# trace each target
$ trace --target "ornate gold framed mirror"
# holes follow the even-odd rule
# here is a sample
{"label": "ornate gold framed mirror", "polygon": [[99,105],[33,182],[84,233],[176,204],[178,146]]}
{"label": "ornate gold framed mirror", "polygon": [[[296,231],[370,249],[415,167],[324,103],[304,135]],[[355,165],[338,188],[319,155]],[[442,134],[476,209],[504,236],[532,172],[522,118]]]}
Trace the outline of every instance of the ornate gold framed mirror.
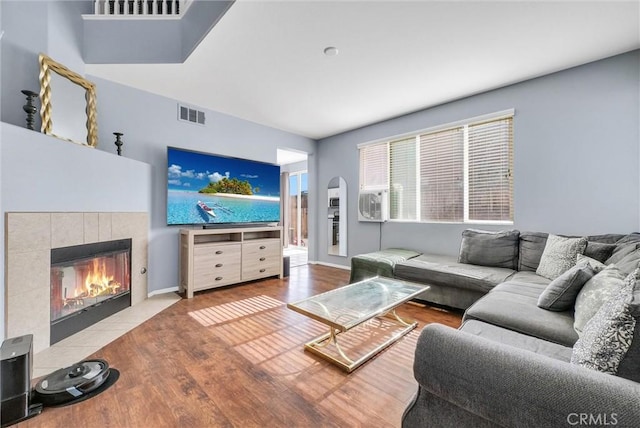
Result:
{"label": "ornate gold framed mirror", "polygon": [[96,91],[93,83],[44,54],[39,54],[40,70],[40,96],[42,105],[41,110],[42,125],[40,129],[43,133],[80,144],[94,147],[98,144],[96,109]]}

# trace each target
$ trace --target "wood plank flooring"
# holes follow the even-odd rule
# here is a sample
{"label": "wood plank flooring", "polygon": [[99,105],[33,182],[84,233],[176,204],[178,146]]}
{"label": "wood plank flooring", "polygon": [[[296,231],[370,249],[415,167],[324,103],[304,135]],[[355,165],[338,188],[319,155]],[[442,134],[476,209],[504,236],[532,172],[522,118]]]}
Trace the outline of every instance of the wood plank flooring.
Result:
{"label": "wood plank flooring", "polygon": [[180,301],[95,353],[89,358],[103,358],[120,371],[120,378],[113,386],[96,397],[66,407],[48,408],[40,415],[16,426],[26,427],[398,427],[404,410],[417,389],[412,370],[415,343],[422,326],[433,322],[459,327],[461,314],[407,303],[398,309],[399,315],[419,321],[418,328],[349,375],[335,366],[303,350],[303,343],[327,331],[324,326],[286,308],[285,303],[295,301],[348,283],[349,273],[342,269],[308,265],[291,269],[291,277],[283,279],[272,279],[199,293],[193,299]]}

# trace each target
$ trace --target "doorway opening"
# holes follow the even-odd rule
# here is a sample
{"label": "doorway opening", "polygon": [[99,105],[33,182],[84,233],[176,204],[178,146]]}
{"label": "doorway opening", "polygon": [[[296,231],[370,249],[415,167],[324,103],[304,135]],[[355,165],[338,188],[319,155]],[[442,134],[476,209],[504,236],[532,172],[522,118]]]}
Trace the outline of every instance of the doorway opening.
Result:
{"label": "doorway opening", "polygon": [[309,236],[308,229],[308,209],[309,193],[307,163],[307,154],[302,152],[278,149],[278,162],[281,166],[282,193],[282,223],[285,237],[284,246],[284,255],[290,257],[290,267],[306,265],[308,261]]}

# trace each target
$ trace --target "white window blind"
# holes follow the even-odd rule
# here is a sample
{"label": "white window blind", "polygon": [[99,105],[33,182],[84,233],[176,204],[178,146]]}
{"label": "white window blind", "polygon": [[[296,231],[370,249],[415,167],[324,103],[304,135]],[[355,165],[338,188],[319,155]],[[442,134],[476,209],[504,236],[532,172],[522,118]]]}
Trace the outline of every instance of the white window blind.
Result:
{"label": "white window blind", "polygon": [[514,217],[513,202],[513,110],[444,125],[411,135],[407,134],[395,140],[368,144],[360,146],[360,189],[365,190],[388,188],[390,197],[389,216],[390,220],[410,220],[426,222],[512,222]]}
{"label": "white window blind", "polygon": [[402,220],[415,220],[417,217],[417,168],[416,164],[417,152],[416,137],[395,141],[390,143],[390,218]]}
{"label": "white window blind", "polygon": [[513,217],[511,166],[513,160],[512,147],[512,118],[503,119],[469,126],[468,137],[468,219],[478,221],[511,221]]}
{"label": "white window blind", "polygon": [[464,209],[464,176],[463,172],[464,158],[464,135],[462,127],[426,134],[420,136],[420,147],[421,157],[420,164],[421,186],[421,221],[463,221]]}
{"label": "white window blind", "polygon": [[363,190],[386,188],[388,185],[388,166],[389,160],[388,147],[388,143],[381,143],[364,146],[360,150],[360,188]]}

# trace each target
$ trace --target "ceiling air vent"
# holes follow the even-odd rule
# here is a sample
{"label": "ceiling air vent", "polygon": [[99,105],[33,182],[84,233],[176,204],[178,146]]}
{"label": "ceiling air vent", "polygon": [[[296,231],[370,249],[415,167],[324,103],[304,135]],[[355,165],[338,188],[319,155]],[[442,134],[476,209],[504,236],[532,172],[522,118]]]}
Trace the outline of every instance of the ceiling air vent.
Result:
{"label": "ceiling air vent", "polygon": [[178,104],[178,120],[197,124],[204,125],[205,123],[205,114],[204,112],[188,106]]}

